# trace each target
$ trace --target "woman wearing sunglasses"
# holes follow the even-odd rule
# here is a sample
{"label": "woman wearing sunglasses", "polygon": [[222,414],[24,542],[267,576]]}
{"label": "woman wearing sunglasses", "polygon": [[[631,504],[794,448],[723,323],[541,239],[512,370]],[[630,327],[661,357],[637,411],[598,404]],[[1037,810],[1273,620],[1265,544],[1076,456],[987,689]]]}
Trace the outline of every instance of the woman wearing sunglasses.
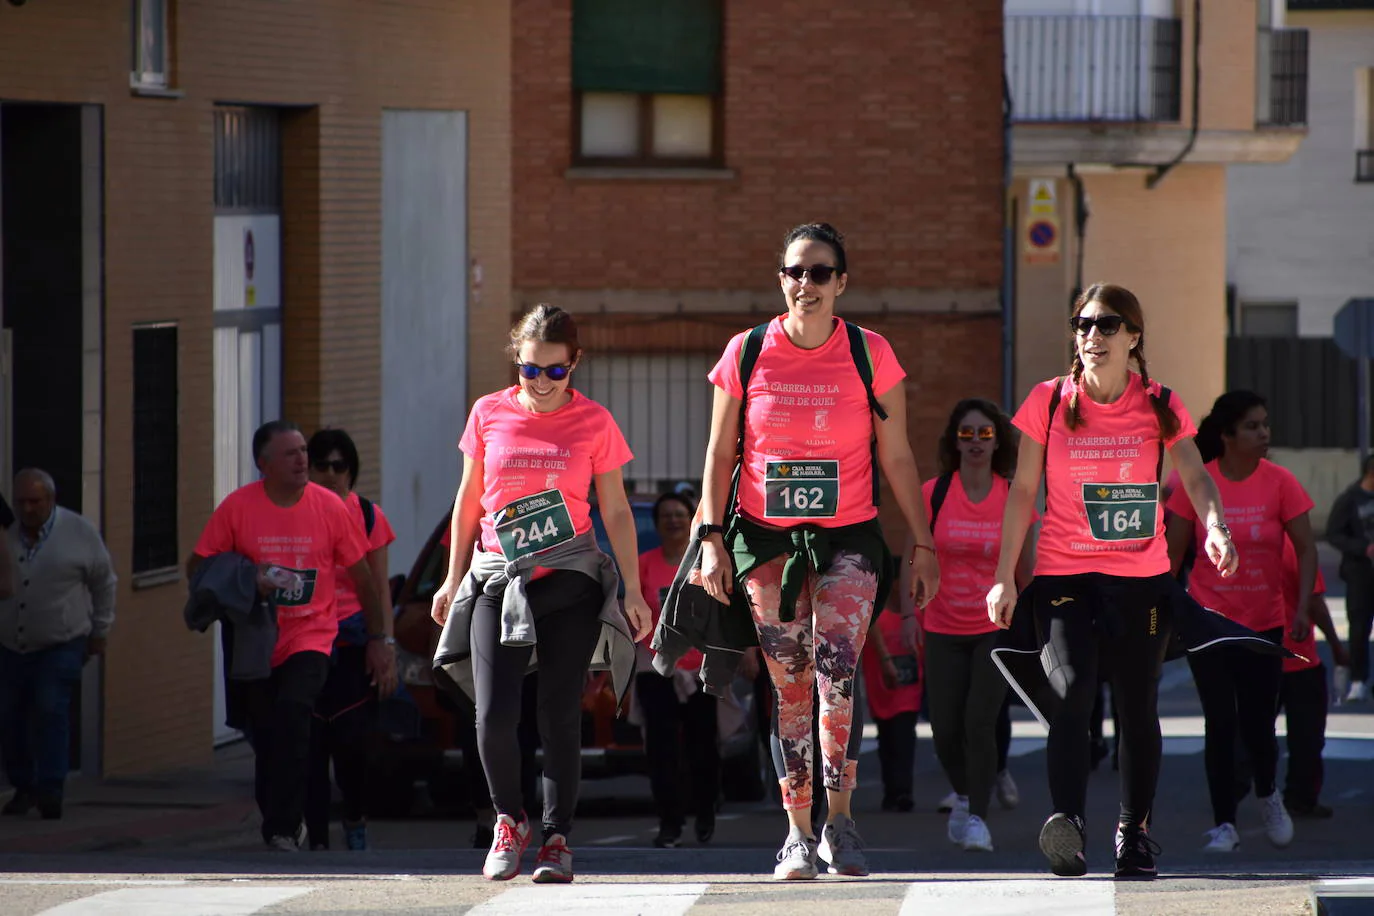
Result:
{"label": "woman wearing sunglasses", "polygon": [[[1167,449],[1197,516],[1203,519],[1206,559],[1225,577],[1238,565],[1217,487],[1204,468],[1193,440],[1196,430],[1179,397],[1150,379],[1146,363],[1144,318],[1137,297],[1122,287],[1095,283],[1079,296],[1071,320],[1074,348],[1071,376],[1037,384],[1012,421],[1022,432],[1017,467],[1006,504],[996,579],[985,600],[990,618],[1000,627],[1033,625],[1035,645],[1056,700],[1047,715],[1018,681],[1013,684],[1048,726],[1047,761],[1054,812],[1041,829],[1040,846],[1056,875],[1086,874],[1084,814],[1089,766],[1089,724],[1102,666],[1108,670],[1122,735],[1119,754],[1122,801],[1115,845],[1116,876],[1153,878],[1158,847],[1147,833],[1163,749],[1157,713],[1157,684],[1182,594],[1170,573],[1158,494],[1163,454]],[[1046,509],[1036,551],[1035,578],[1018,604],[1016,574],[1042,476],[1046,484]],[[1003,664],[1001,645],[994,656]]]}
{"label": "woman wearing sunglasses", "polygon": [[[568,386],[582,354],[573,317],[557,307],[540,303],[512,328],[510,349],[518,371],[518,384],[476,400],[459,443],[465,459],[451,523],[448,574],[433,598],[432,615],[444,628],[434,662],[438,684],[468,686],[475,705],[479,753],[497,814],[494,836],[482,874],[491,881],[514,878],[533,831],[522,802],[519,726],[523,680],[533,664],[538,666],[538,724],[544,752],[542,844],[532,879],[543,884],[573,881],[572,854],[567,844],[581,776],[581,695],[598,646],[609,646],[609,657],[594,660],[612,670],[617,697],[623,697],[633,669],[634,643],[650,631],[650,614],[641,593],[635,525],[623,485],[621,467],[633,457],[609,411]],[[589,499],[593,485],[620,570],[598,549],[592,530]],[[622,578],[626,589],[623,614],[616,597]]]}
{"label": "woman wearing sunglasses", "polygon": [[[1312,596],[1317,570],[1317,555],[1309,514],[1313,501],[1292,472],[1267,460],[1270,433],[1266,400],[1249,390],[1222,393],[1200,425],[1196,444],[1236,526],[1236,539],[1247,563],[1237,576],[1222,578],[1204,562],[1194,559],[1188,582],[1189,592],[1205,606],[1281,644],[1287,628],[1295,643],[1305,641],[1311,629],[1306,600],[1296,602],[1291,625],[1284,589],[1284,553],[1290,540],[1298,560],[1297,595]],[[1277,785],[1278,753],[1275,724],[1283,676],[1283,659],[1251,653],[1235,645],[1188,658],[1205,717],[1205,762],[1215,825],[1207,834],[1206,852],[1231,852],[1238,849],[1236,755],[1239,740],[1248,758],[1268,840],[1276,847],[1285,847],[1293,840],[1293,825]],[[1175,570],[1181,567],[1186,550],[1202,530],[1196,513],[1181,492],[1175,491],[1169,501],[1168,545]]]}
{"label": "woman wearing sunglasses", "polygon": [[[1015,434],[1006,415],[992,402],[975,398],[958,402],[939,441],[940,477],[925,482],[924,491],[927,512],[933,519],[934,544],[941,558],[942,590],[909,625],[919,624],[925,635],[926,696],[936,753],[956,795],[946,827],[949,840],[969,851],[993,851],[987,820],[995,781],[1011,777],[999,770],[998,725],[1008,687],[991,656],[1000,629],[987,617],[986,596],[995,579],[1003,516],[1016,460]],[[1030,581],[1034,543],[1027,537],[1015,569],[1018,584]]]}
{"label": "woman wearing sunglasses", "polygon": [[[350,576],[336,575],[335,605],[339,626],[327,679],[316,702],[312,724],[305,808],[305,819],[311,851],[329,849],[330,763],[342,797],[344,838],[348,850],[367,850],[366,809],[366,779],[368,743],[376,715],[375,690],[366,669],[365,652],[369,638],[356,586]],[[356,445],[344,430],[327,428],[314,433],[307,444],[310,480],[332,491],[344,501],[368,544],[366,559],[388,616],[391,612],[387,570],[388,546],[396,537],[381,508],[353,491],[361,465]],[[383,637],[392,646],[395,638]]]}
{"label": "woman wearing sunglasses", "polygon": [[[787,773],[780,785],[790,828],[773,875],[778,879],[816,878],[819,851],[832,874],[868,874],[850,804],[858,768],[845,758],[850,737],[855,671],[876,603],[881,601],[889,579],[888,553],[876,517],[874,475],[879,464],[916,541],[912,589],[921,605],[937,592],[939,574],[920,492],[920,479],[907,439],[904,373],[886,339],[865,329],[855,336],[834,311],[847,283],[845,252],[840,234],[826,223],[800,225],[787,234],[778,275],[787,313],[770,321],[744,388],[741,356],[752,331],[734,336],[708,377],[716,387],[704,475],[704,500],[699,508],[702,585],[714,599],[729,606],[737,589],[748,597],[727,613],[751,613],[776,697],[776,724]],[[829,810],[819,846],[811,824],[813,685],[819,692],[822,777]],[[870,360],[872,398],[859,368],[859,359]],[[732,502],[731,478],[738,468],[738,489]]]}

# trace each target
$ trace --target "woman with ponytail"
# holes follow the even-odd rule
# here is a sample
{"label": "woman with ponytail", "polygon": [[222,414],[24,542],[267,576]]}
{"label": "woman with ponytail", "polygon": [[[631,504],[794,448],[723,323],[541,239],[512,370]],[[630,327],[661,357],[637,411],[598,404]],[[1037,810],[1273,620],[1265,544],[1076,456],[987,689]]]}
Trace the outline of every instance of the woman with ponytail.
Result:
{"label": "woman with ponytail", "polygon": [[[1112,686],[1121,731],[1119,759],[1122,799],[1115,845],[1115,876],[1154,878],[1159,847],[1147,834],[1163,750],[1157,711],[1158,678],[1169,646],[1182,591],[1171,577],[1158,493],[1164,452],[1169,452],[1196,515],[1206,520],[1202,532],[1207,560],[1224,577],[1234,573],[1237,562],[1216,484],[1206,472],[1193,441],[1196,430],[1179,397],[1150,378],[1145,357],[1145,324],[1139,301],[1119,285],[1094,284],[1078,298],[1069,324],[1075,346],[1071,374],[1036,385],[1012,421],[1024,433],[1003,519],[998,568],[986,603],[992,622],[1007,629],[1017,617],[1019,633],[1034,625],[1026,650],[1005,643],[1005,650],[1033,660],[1052,695],[1036,697],[1010,669],[999,645],[993,657],[1028,705],[1049,728],[1047,750],[1053,813],[1040,832],[1040,846],[1056,875],[1086,874],[1084,815],[1089,764],[1089,722],[1102,669]],[[1019,602],[1015,574],[1043,476],[1047,493],[1033,580]]]}
{"label": "woman with ponytail", "polygon": [[[1291,472],[1267,460],[1270,433],[1266,401],[1256,393],[1237,390],[1221,395],[1199,427],[1197,445],[1209,474],[1236,523],[1236,549],[1245,561],[1240,574],[1223,579],[1205,562],[1194,561],[1189,577],[1189,593],[1200,603],[1282,645],[1286,627],[1295,642],[1305,641],[1310,629],[1306,600],[1297,602],[1290,626],[1283,579],[1285,541],[1290,539],[1297,557],[1297,595],[1312,595],[1318,563],[1309,512],[1314,503]],[[1205,716],[1205,760],[1215,825],[1208,833],[1207,852],[1232,852],[1240,845],[1237,831],[1236,746],[1239,738],[1249,759],[1268,839],[1279,848],[1292,841],[1293,825],[1276,786],[1278,758],[1275,723],[1283,672],[1283,659],[1228,646],[1188,658]],[[1202,535],[1196,512],[1182,492],[1170,496],[1167,541],[1174,570],[1179,569],[1189,545]]]}

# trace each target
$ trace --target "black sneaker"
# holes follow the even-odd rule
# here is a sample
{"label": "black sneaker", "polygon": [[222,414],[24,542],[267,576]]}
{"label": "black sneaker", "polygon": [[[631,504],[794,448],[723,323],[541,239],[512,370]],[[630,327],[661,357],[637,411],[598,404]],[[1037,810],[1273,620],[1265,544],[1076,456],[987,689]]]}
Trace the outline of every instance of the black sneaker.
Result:
{"label": "black sneaker", "polygon": [[472,842],[472,848],[485,850],[490,848],[494,841],[494,829],[491,825],[477,824],[475,827]]}
{"label": "black sneaker", "polygon": [[708,818],[698,817],[695,822],[695,833],[698,843],[704,845],[710,843],[714,836],[715,826],[715,821],[714,816]]}
{"label": "black sneaker", "polygon": [[1147,829],[1140,826],[1119,825],[1115,840],[1116,860],[1115,877],[1153,879],[1158,875],[1155,859],[1161,852],[1159,845],[1149,837]]}
{"label": "black sneaker", "polygon": [[38,797],[36,802],[42,818],[46,820],[57,820],[62,818],[63,814],[63,803],[61,798],[56,796]]}
{"label": "black sneaker", "polygon": [[1331,807],[1319,802],[1308,804],[1285,800],[1285,807],[1293,818],[1326,819],[1333,817],[1334,811]]}
{"label": "black sneaker", "polygon": [[677,826],[667,825],[661,825],[658,832],[653,841],[653,845],[657,848],[676,848],[681,843],[681,828]]}
{"label": "black sneaker", "polygon": [[1085,855],[1085,828],[1081,817],[1055,813],[1045,823],[1040,833],[1039,840],[1040,849],[1050,861],[1052,871],[1055,875],[1067,877],[1083,876],[1087,871]]}

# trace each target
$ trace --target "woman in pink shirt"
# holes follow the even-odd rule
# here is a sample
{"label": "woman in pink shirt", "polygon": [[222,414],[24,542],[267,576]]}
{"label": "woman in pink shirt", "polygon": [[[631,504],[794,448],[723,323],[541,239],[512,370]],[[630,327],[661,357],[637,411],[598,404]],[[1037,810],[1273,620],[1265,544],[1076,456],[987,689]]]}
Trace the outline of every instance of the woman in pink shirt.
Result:
{"label": "woman in pink shirt", "polygon": [[[1291,539],[1298,557],[1297,595],[1312,595],[1317,567],[1315,544],[1309,517],[1312,500],[1291,472],[1267,460],[1270,434],[1266,401],[1251,391],[1232,391],[1220,396],[1200,426],[1196,442],[1225,505],[1243,567],[1237,575],[1223,578],[1207,563],[1195,559],[1189,575],[1188,591],[1200,603],[1282,645],[1287,616],[1283,584],[1283,557],[1286,541]],[[1224,646],[1188,658],[1205,716],[1205,760],[1215,825],[1208,833],[1207,852],[1231,852],[1240,846],[1236,828],[1235,753],[1238,738],[1246,748],[1268,838],[1277,848],[1287,846],[1293,838],[1293,823],[1276,788],[1278,755],[1274,720],[1282,682],[1283,658],[1252,653],[1238,646]],[[1175,570],[1181,566],[1188,546],[1203,536],[1196,512],[1184,493],[1174,492],[1169,501],[1168,545]],[[1310,629],[1306,601],[1298,602],[1289,630],[1296,641],[1305,640]]]}
{"label": "woman in pink shirt", "polygon": [[582,354],[573,317],[557,307],[540,303],[511,330],[510,350],[518,370],[518,384],[476,400],[459,444],[465,459],[452,517],[448,574],[433,598],[432,616],[445,625],[451,615],[471,633],[452,634],[447,626],[435,662],[437,669],[447,665],[445,637],[469,638],[479,751],[497,815],[494,836],[482,874],[492,881],[515,877],[533,830],[523,808],[519,727],[523,683],[537,649],[539,729],[544,751],[543,842],[532,879],[543,884],[573,881],[572,854],[567,844],[581,776],[581,696],[598,643],[624,629],[625,620],[608,621],[607,613],[617,615],[615,569],[594,545],[589,499],[593,485],[624,585],[624,613],[637,640],[649,633],[650,615],[641,593],[636,531],[620,470],[633,456],[608,410],[568,386]]}
{"label": "woman in pink shirt", "polygon": [[[1047,761],[1054,812],[1041,829],[1040,846],[1056,875],[1086,874],[1084,813],[1089,765],[1089,724],[1101,666],[1108,669],[1121,730],[1120,759],[1122,802],[1115,847],[1117,877],[1154,877],[1158,846],[1146,835],[1163,751],[1157,712],[1158,679],[1171,634],[1171,599],[1179,590],[1170,573],[1158,495],[1163,454],[1168,450],[1191,502],[1205,519],[1206,557],[1227,576],[1237,563],[1217,489],[1198,455],[1193,424],[1180,399],[1150,379],[1146,365],[1144,316],[1135,295],[1120,286],[1093,284],[1078,297],[1070,323],[1074,346],[1071,376],[1037,384],[1012,421],[1022,432],[1015,478],[1008,493],[995,583],[986,598],[989,617],[1001,627],[1034,625],[1048,683],[1058,700],[1048,718]],[[1035,578],[1018,606],[1015,577],[1042,477],[1047,487],[1046,507],[1036,550]]]}
{"label": "woman in pink shirt", "polygon": [[[946,828],[949,840],[971,851],[992,851],[993,845],[987,822],[990,797],[999,774],[997,725],[1008,685],[993,662],[991,653],[1000,631],[987,615],[986,596],[994,581],[1004,512],[1016,458],[1015,434],[1006,415],[989,401],[974,398],[957,403],[939,443],[941,476],[924,483],[925,505],[933,523],[934,542],[941,560],[941,590],[919,616],[925,635],[925,664],[928,709],[936,753],[956,795]],[[1018,583],[1031,580],[1033,542],[1027,537],[1017,569]]]}
{"label": "woman in pink shirt", "polygon": [[[697,536],[702,539],[700,577],[706,592],[735,612],[730,595],[743,588],[777,699],[777,730],[788,776],[780,782],[790,828],[773,875],[782,880],[816,878],[818,855],[827,859],[831,873],[862,875],[868,871],[850,806],[857,766],[846,760],[853,710],[853,680],[872,614],[888,583],[888,554],[876,516],[875,464],[881,467],[915,540],[913,589],[922,605],[937,592],[939,571],[920,493],[920,479],[906,434],[905,374],[885,338],[837,319],[834,306],[848,284],[842,236],[829,224],[797,226],[786,235],[778,276],[787,312],[768,324],[746,385],[742,353],[755,332],[736,334],[708,378],[716,385]],[[812,696],[819,688],[820,736],[829,813],[818,845],[812,826]],[[738,469],[737,499],[731,504],[731,476]],[[860,373],[870,371],[871,386]]]}

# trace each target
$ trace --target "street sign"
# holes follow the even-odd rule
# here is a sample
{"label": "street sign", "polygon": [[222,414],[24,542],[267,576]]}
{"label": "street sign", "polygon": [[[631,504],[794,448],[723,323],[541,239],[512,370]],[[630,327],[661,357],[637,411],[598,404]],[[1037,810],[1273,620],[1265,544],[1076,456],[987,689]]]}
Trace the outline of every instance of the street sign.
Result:
{"label": "street sign", "polygon": [[1336,314],[1333,323],[1333,336],[1338,347],[1349,356],[1356,359],[1367,359],[1374,358],[1374,298],[1358,298],[1349,300]]}
{"label": "street sign", "polygon": [[1357,361],[1357,419],[1358,441],[1362,462],[1369,457],[1371,448],[1370,412],[1371,408],[1371,380],[1370,361],[1374,356],[1374,298],[1356,298],[1348,301],[1336,314],[1333,321],[1333,336],[1339,349]]}

